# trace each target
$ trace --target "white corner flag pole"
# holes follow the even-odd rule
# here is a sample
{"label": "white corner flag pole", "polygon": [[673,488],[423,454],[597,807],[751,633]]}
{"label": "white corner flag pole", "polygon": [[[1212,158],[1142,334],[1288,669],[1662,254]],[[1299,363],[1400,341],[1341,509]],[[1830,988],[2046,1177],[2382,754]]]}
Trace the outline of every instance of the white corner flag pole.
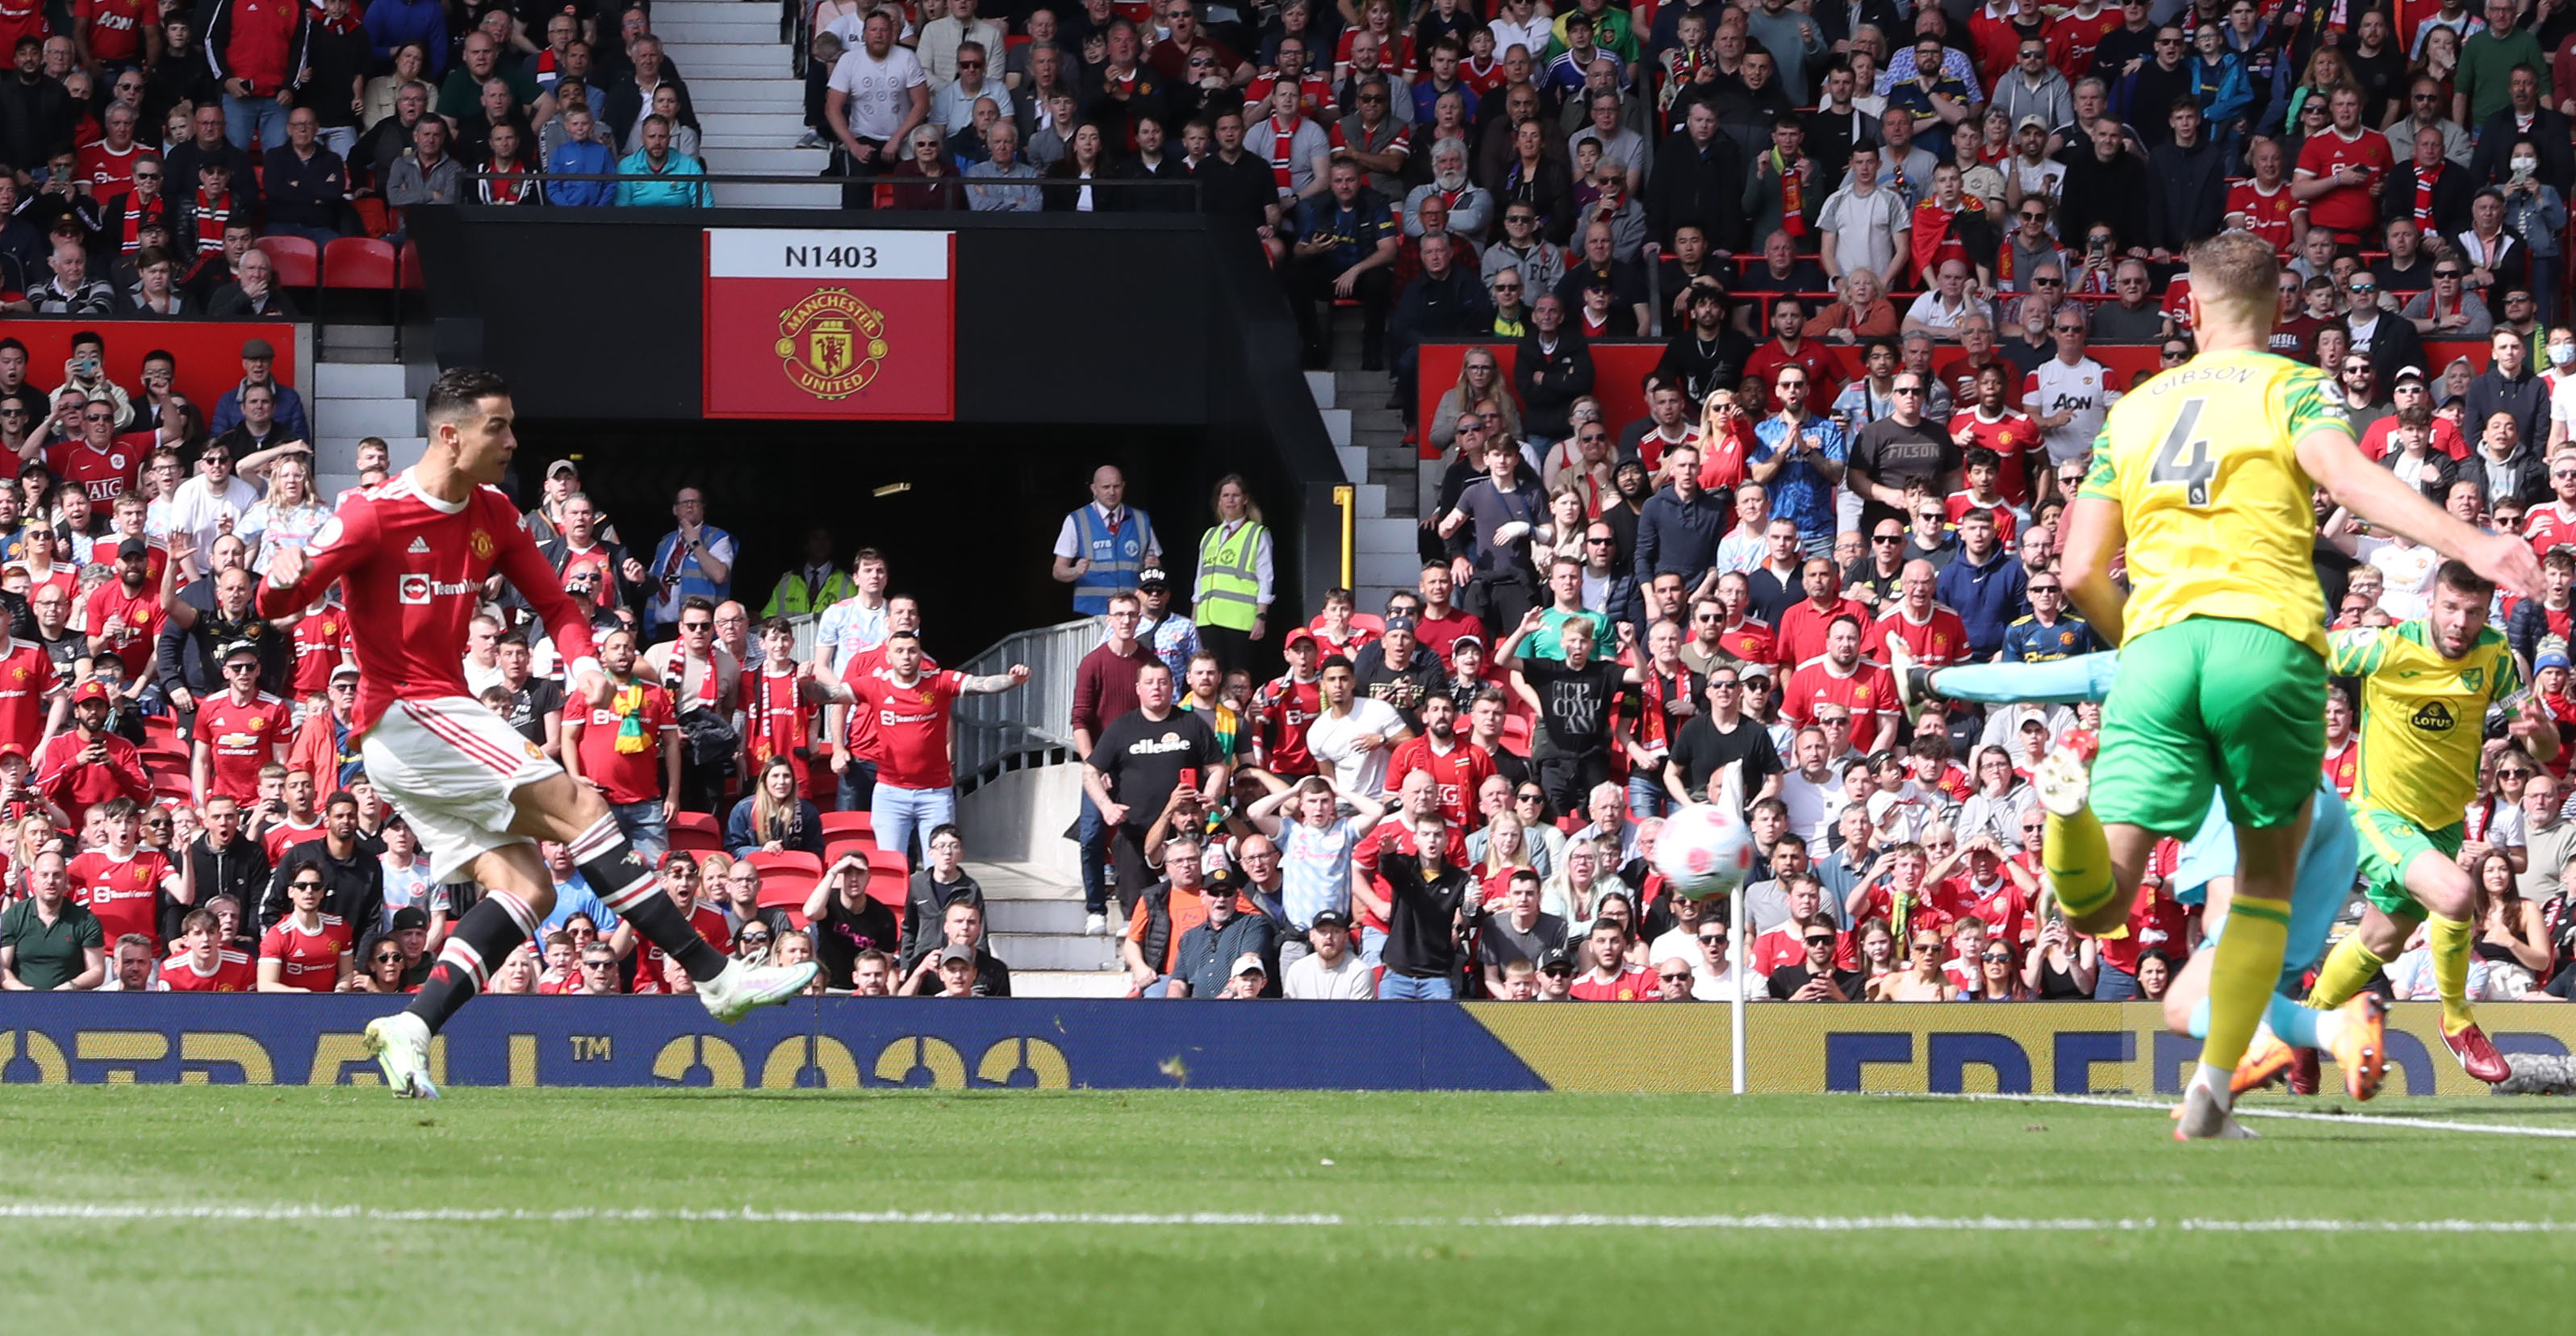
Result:
{"label": "white corner flag pole", "polygon": [[[1731,1091],[1740,1096],[1746,1092],[1746,1011],[1743,988],[1745,963],[1745,919],[1743,886],[1739,885],[1730,893],[1729,976]],[[1721,773],[1719,802],[1740,820],[1745,819],[1741,762],[1730,762]]]}

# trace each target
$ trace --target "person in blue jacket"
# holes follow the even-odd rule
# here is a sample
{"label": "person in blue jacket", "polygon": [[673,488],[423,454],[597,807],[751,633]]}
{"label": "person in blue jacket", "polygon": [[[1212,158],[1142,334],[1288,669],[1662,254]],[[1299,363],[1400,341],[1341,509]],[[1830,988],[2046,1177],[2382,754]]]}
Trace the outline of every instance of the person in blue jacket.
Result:
{"label": "person in blue jacket", "polygon": [[799,794],[794,764],[784,756],[771,758],[762,768],[754,791],[735,805],[726,822],[724,847],[736,857],[766,851],[798,850],[821,856],[825,849],[818,808]]}
{"label": "person in blue jacket", "polygon": [[[566,111],[566,128],[571,138],[556,147],[544,166],[550,179],[569,175],[606,175],[615,173],[617,160],[612,149],[596,137],[598,133],[591,111],[579,106]],[[602,206],[614,203],[616,186],[613,182],[548,180],[547,199],[557,205]]]}
{"label": "person in blue jacket", "polygon": [[1971,508],[1958,520],[1959,554],[1939,572],[1935,588],[1937,600],[1958,613],[1966,630],[1972,658],[1991,659],[2001,647],[2006,627],[2026,611],[2026,571],[1998,540],[1991,513]]}

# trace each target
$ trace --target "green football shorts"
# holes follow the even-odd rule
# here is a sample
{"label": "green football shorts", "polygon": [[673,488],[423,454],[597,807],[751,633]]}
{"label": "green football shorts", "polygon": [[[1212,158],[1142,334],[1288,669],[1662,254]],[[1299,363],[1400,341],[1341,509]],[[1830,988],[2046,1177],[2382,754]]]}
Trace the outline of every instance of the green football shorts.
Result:
{"label": "green football shorts", "polygon": [[2317,789],[2324,748],[2325,661],[2316,651],[2270,627],[2238,619],[2190,618],[2132,639],[2121,648],[2119,676],[2104,706],[2099,752],[2091,774],[2091,805],[2100,819],[2186,839],[2201,827],[2214,787],[2225,797],[2229,818],[2240,827],[2263,829],[2293,822]]}

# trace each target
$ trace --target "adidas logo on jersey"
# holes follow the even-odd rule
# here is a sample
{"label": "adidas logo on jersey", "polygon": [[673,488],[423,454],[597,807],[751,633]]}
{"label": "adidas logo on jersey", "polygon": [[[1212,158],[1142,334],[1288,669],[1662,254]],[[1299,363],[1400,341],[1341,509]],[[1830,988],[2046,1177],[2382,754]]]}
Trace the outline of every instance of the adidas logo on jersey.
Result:
{"label": "adidas logo on jersey", "polygon": [[425,538],[416,536],[406,550],[409,555],[425,555],[431,552],[430,546],[426,543]]}

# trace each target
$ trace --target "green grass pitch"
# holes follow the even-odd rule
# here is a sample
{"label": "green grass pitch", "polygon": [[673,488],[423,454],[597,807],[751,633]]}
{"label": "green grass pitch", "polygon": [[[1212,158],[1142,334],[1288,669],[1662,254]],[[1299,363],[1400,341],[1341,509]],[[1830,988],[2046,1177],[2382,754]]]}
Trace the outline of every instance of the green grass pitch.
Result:
{"label": "green grass pitch", "polygon": [[[0,1087],[0,1321],[9,1332],[703,1332],[1505,1333],[1682,1332],[2301,1332],[2466,1331],[2499,1319],[2536,1330],[2564,1319],[2576,1232],[2293,1228],[2213,1232],[2184,1222],[2576,1222],[2576,1142],[2394,1126],[2259,1120],[2260,1142],[2176,1146],[2155,1110],[1880,1097],[1622,1097],[1562,1094],[1134,1093],[844,1094],[464,1089],[435,1104],[402,1103],[363,1088]],[[2576,1131],[2576,1102],[2424,1099],[2374,1104],[2374,1114]],[[888,1212],[981,1215],[980,1221],[854,1219]],[[748,1208],[810,1218],[683,1217]],[[1228,1223],[1170,1223],[1193,1212],[1251,1217]]]}

